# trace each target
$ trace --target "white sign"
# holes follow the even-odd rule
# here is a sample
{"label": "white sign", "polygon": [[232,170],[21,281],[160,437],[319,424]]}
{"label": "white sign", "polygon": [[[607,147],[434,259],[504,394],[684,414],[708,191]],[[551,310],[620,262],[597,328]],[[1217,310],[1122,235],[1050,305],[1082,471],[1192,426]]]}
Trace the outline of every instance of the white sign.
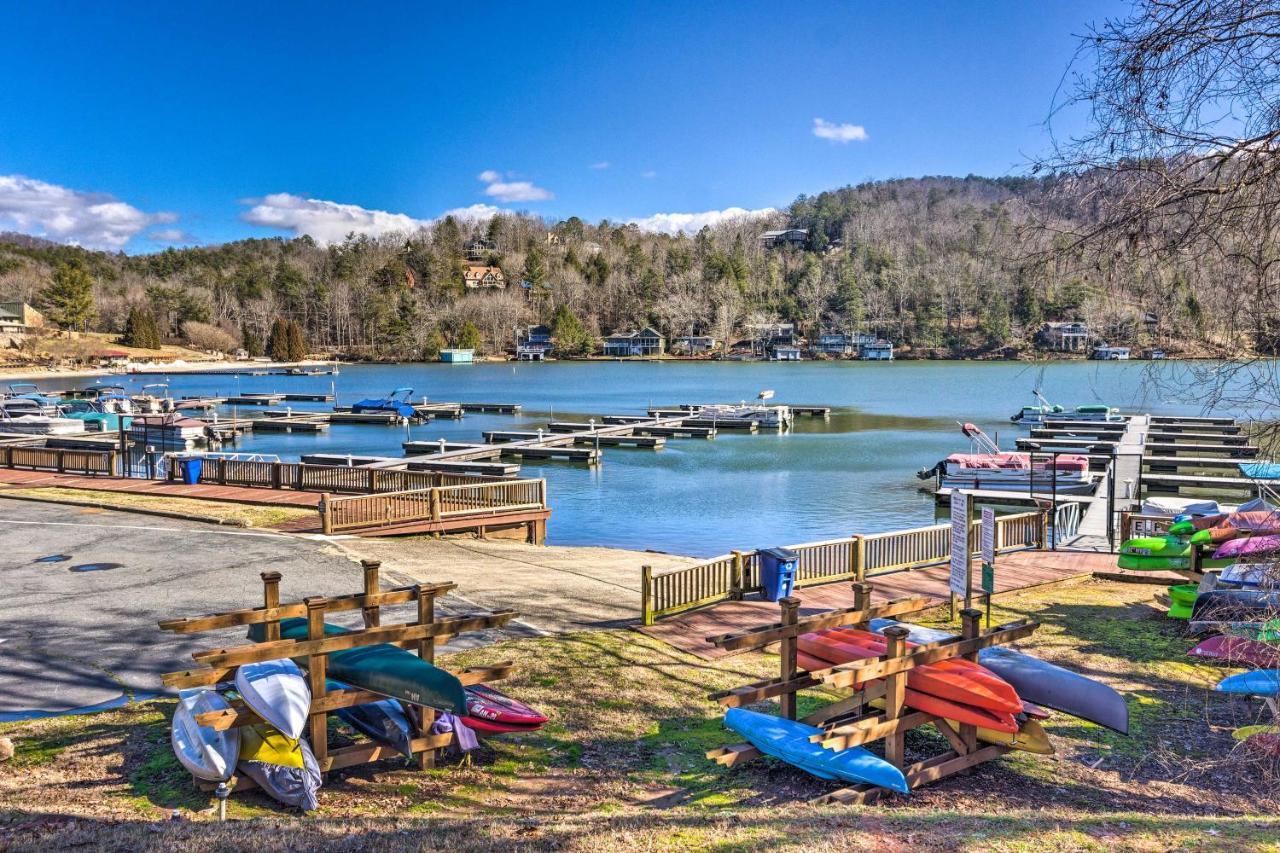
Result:
{"label": "white sign", "polygon": [[983,507],[981,511],[981,547],[982,561],[989,565],[994,565],[995,549],[995,510],[990,507]]}
{"label": "white sign", "polygon": [[962,596],[966,594],[968,589],[969,555],[968,533],[969,529],[969,494],[956,490],[951,493],[950,504],[951,531],[950,554],[950,574],[949,587],[952,592]]}

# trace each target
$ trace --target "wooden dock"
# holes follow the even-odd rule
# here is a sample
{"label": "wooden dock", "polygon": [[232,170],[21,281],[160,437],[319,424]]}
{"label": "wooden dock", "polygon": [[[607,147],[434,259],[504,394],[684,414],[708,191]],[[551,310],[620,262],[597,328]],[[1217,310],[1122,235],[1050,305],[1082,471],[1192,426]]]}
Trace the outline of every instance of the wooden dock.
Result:
{"label": "wooden dock", "polygon": [[276,406],[285,400],[285,395],[276,393],[249,393],[243,395],[224,398],[224,404],[231,406],[250,406],[254,405],[265,406]]}

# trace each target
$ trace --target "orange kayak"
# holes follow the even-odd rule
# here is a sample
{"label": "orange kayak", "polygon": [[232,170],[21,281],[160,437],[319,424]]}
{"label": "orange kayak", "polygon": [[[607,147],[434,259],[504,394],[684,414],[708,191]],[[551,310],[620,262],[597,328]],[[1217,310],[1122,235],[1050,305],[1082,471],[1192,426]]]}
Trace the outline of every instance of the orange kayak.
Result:
{"label": "orange kayak", "polygon": [[[948,700],[909,688],[904,691],[904,703],[910,708],[947,719],[1001,732],[1016,733],[1019,729],[1018,723],[1012,714],[995,712],[987,709]],[[801,668],[810,671],[825,669],[848,660],[833,661],[811,655],[800,649],[798,653],[798,663]]]}
{"label": "orange kayak", "polygon": [[[908,674],[908,687],[953,701],[985,708],[998,713],[1018,714],[1023,712],[1022,701],[1012,686],[979,664],[963,659],[955,658],[915,667]],[[838,650],[843,654],[852,655],[845,660],[882,656],[886,652],[883,635],[849,629],[833,629],[817,633],[816,641],[820,643],[834,642],[854,648]],[[830,657],[817,651],[818,657]],[[908,644],[909,649],[916,644]]]}

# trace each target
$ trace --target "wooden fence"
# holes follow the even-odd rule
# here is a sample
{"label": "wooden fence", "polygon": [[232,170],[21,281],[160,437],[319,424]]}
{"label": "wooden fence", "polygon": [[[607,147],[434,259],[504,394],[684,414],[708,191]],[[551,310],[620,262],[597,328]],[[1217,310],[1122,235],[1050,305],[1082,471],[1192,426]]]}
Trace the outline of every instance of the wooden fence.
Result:
{"label": "wooden fence", "polygon": [[[796,587],[801,587],[846,580],[864,580],[867,576],[945,563],[950,557],[950,525],[941,525],[787,546],[798,553]],[[644,625],[660,618],[722,601],[742,598],[745,594],[760,590],[759,551],[736,551],[685,567],[656,575],[648,565],[642,569],[642,604]],[[995,549],[1000,552],[1044,545],[1046,517],[1038,511],[997,517]],[[973,521],[969,536],[977,554],[980,540],[980,521]]]}
{"label": "wooden fence", "polygon": [[534,480],[506,480],[466,485],[450,485],[421,489],[337,497],[326,497],[320,504],[323,531],[327,534],[374,527],[383,527],[419,521],[439,521],[452,518],[497,516],[529,510],[546,509],[546,480]]}
{"label": "wooden fence", "polygon": [[113,475],[116,468],[116,451],[79,450],[16,446],[0,447],[0,465],[9,468],[19,468],[91,475]]}
{"label": "wooden fence", "polygon": [[[445,486],[483,484],[497,482],[494,477],[421,471],[414,471],[262,461],[250,461],[206,456],[201,474],[200,483],[348,494],[368,494],[413,491]],[[176,481],[180,476],[176,466],[170,466],[168,478]]]}

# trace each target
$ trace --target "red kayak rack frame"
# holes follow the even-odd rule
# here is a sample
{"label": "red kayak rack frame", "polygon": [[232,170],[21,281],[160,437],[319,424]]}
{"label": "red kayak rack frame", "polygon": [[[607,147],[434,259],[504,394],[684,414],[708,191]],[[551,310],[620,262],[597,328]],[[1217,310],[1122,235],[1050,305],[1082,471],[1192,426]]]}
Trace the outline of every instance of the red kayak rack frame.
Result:
{"label": "red kayak rack frame", "polygon": [[[312,698],[308,728],[310,746],[323,772],[401,755],[395,748],[370,741],[330,748],[327,716],[338,709],[385,699],[385,695],[359,689],[327,690],[326,682],[329,653],[386,642],[416,652],[421,659],[434,663],[436,647],[463,633],[503,627],[520,614],[510,609],[446,618],[436,618],[435,598],[457,588],[453,582],[422,584],[381,590],[379,561],[361,560],[364,592],[336,597],[310,596],[299,602],[280,603],[280,572],[260,572],[263,588],[263,606],[196,617],[185,617],[158,622],[162,630],[185,634],[262,624],[265,636],[262,642],[192,652],[196,668],[162,675],[162,683],[171,690],[211,686],[233,680],[239,665],[290,658],[304,658]],[[438,752],[453,743],[454,733],[430,734],[437,713],[431,707],[407,704],[413,733],[411,744],[414,759],[421,770],[435,766]],[[240,700],[234,700],[230,709],[199,714],[196,723],[222,731],[263,721]],[[464,686],[504,679],[515,669],[512,661],[452,672]],[[324,635],[325,614],[360,609],[365,627],[336,635]],[[405,623],[381,625],[382,606],[416,604],[416,618]],[[280,620],[304,616],[308,621],[308,638],[296,640],[280,639]],[[235,790],[245,790],[254,786],[253,780],[236,772]],[[200,788],[211,788],[214,784],[196,780]]]}
{"label": "red kayak rack frame", "polygon": [[[868,628],[871,619],[905,616],[937,607],[938,602],[920,597],[902,598],[872,605],[872,583],[852,583],[854,606],[799,617],[800,598],[789,597],[779,600],[781,620],[730,634],[708,637],[707,642],[727,651],[747,651],[778,643],[780,675],[708,695],[726,708],[741,707],[776,698],[781,716],[796,721],[798,691],[826,687],[849,691],[843,698],[800,720],[822,730],[810,740],[836,752],[881,741],[885,760],[902,770],[911,789],[959,773],[1011,751],[1012,746],[978,743],[976,725],[953,723],[934,715],[905,707],[904,699],[908,674],[914,667],[958,657],[977,662],[979,650],[1028,637],[1040,623],[1023,619],[982,632],[980,609],[961,610],[962,633],[953,639],[907,646],[907,629],[895,626],[885,629],[885,655],[809,672],[798,667],[798,638],[805,633],[836,627]],[[948,742],[950,750],[907,764],[904,740],[907,731],[931,724]],[[815,803],[872,803],[891,791],[867,784],[842,788],[817,797]],[[763,756],[751,743],[740,743],[707,751],[706,757],[727,767]],[[883,709],[871,705],[882,700]]]}

